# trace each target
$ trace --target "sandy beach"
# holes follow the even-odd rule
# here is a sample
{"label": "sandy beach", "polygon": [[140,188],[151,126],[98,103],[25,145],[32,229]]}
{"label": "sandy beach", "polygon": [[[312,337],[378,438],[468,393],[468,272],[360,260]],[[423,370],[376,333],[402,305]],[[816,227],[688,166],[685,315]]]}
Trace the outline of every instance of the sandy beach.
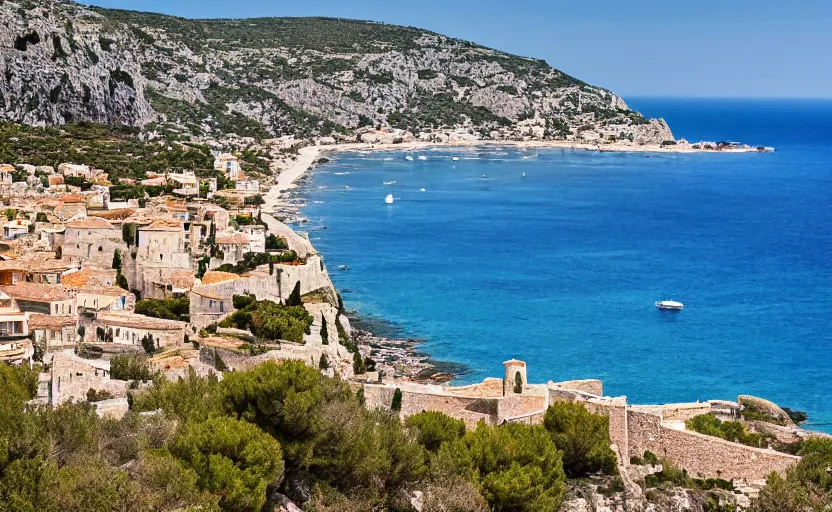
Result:
{"label": "sandy beach", "polygon": [[317,160],[322,148],[321,146],[308,146],[300,149],[298,158],[290,165],[279,173],[275,183],[263,197],[265,202],[262,208],[267,211],[273,211],[277,206],[281,199],[281,194],[286,191],[294,187],[296,182],[312,165]]}

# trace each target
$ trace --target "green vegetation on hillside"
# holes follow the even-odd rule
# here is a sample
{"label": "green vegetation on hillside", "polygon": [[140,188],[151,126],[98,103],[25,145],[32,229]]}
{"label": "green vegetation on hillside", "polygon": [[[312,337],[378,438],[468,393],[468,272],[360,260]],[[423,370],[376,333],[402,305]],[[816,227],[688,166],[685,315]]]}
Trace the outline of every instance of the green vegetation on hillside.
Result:
{"label": "green vegetation on hillside", "polygon": [[242,305],[244,306],[219,323],[219,327],[232,327],[251,331],[254,336],[266,341],[287,340],[302,344],[304,334],[309,334],[313,318],[302,306],[285,306],[268,300],[260,301],[243,301],[235,298],[235,307]]}
{"label": "green vegetation on hillside", "polygon": [[121,126],[107,126],[90,123],[67,124],[59,128],[39,128],[10,123],[0,123],[0,163],[23,163],[56,167],[61,163],[67,162],[89,165],[108,172],[111,182],[120,177],[145,178],[148,172],[163,173],[175,168],[192,170],[201,175],[213,174],[213,159],[208,148],[203,146],[174,144],[164,147],[139,140],[137,129]]}
{"label": "green vegetation on hillside", "polygon": [[546,427],[511,424],[494,427],[483,424],[468,432],[461,422],[437,413],[418,413],[403,424],[393,413],[365,410],[358,395],[343,381],[326,377],[299,362],[266,363],[248,371],[227,373],[223,380],[191,374],[174,382],[159,378],[147,389],[132,391],[132,410],[122,420],[100,419],[88,404],[69,403],[54,409],[24,406],[37,389],[37,373],[0,364],[0,383],[5,391],[0,397],[0,511],[26,510],[83,512],[204,510],[249,511],[272,510],[275,493],[282,493],[317,512],[368,511],[412,511],[409,501],[413,489],[424,492],[425,510],[516,512],[557,510],[565,496],[565,478],[560,453]]}
{"label": "green vegetation on hillside", "polygon": [[726,440],[764,449],[772,441],[772,437],[757,433],[751,432],[746,424],[738,421],[721,421],[712,413],[696,416],[686,421],[685,425],[687,429],[708,435],[721,438]]}
{"label": "green vegetation on hillside", "polygon": [[178,298],[156,299],[142,299],[137,302],[135,308],[135,313],[163,319],[178,320],[190,322],[190,298],[186,295]]}

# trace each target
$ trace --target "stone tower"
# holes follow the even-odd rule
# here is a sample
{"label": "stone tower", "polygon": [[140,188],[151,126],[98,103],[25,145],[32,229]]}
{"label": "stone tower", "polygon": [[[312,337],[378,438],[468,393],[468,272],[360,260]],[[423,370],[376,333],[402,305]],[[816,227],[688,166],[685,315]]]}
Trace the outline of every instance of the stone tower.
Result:
{"label": "stone tower", "polygon": [[521,387],[527,385],[527,375],[526,362],[512,359],[503,363],[505,368],[505,375],[503,381],[503,395],[507,396],[515,393],[515,383],[518,382],[518,374]]}

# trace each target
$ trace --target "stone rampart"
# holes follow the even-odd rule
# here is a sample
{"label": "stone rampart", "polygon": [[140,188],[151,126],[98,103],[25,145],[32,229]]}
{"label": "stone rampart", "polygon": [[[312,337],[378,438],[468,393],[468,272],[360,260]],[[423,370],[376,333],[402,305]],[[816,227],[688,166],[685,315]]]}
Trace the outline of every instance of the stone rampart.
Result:
{"label": "stone rampart", "polygon": [[630,449],[631,455],[642,455],[646,451],[650,451],[661,457],[665,457],[681,468],[686,469],[691,476],[700,477],[716,477],[728,480],[739,479],[762,481],[772,472],[783,472],[801,459],[799,457],[771,450],[750,447],[690,431],[672,428],[663,424],[661,415],[630,410],[627,415]]}

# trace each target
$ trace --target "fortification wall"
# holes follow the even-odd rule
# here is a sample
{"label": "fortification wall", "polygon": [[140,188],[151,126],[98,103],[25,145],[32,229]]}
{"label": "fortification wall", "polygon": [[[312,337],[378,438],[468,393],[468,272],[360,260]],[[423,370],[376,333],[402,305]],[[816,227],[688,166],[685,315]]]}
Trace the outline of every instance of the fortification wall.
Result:
{"label": "fortification wall", "polygon": [[497,417],[499,421],[524,415],[537,411],[545,410],[548,405],[548,397],[544,395],[509,394],[498,401]]}
{"label": "fortification wall", "polygon": [[630,410],[627,415],[630,449],[631,455],[641,455],[648,450],[661,457],[665,457],[695,477],[716,477],[729,480],[733,479],[764,480],[772,471],[783,472],[796,463],[801,458],[771,450],[757,449],[690,431],[673,429],[662,424],[662,419],[659,415]]}
{"label": "fortification wall", "polygon": [[625,465],[629,463],[630,455],[630,441],[626,397],[619,397],[617,398],[600,398],[587,400],[582,402],[589,411],[596,414],[601,414],[609,417],[609,433],[611,442],[618,446],[618,452],[622,458],[621,462]]}
{"label": "fortification wall", "polygon": [[564,389],[578,391],[598,396],[603,396],[603,385],[602,381],[594,379],[585,379],[583,380],[574,380],[554,383],[550,382],[550,387],[555,386]]}
{"label": "fortification wall", "polygon": [[[402,398],[400,415],[403,419],[415,414],[425,411],[436,411],[464,420],[469,428],[475,427],[478,421],[484,420],[488,423],[495,423],[500,399],[456,396],[439,393],[420,392],[404,387],[400,388]],[[395,391],[396,385],[374,384],[364,384],[364,390],[365,404],[368,409],[390,409]]]}

